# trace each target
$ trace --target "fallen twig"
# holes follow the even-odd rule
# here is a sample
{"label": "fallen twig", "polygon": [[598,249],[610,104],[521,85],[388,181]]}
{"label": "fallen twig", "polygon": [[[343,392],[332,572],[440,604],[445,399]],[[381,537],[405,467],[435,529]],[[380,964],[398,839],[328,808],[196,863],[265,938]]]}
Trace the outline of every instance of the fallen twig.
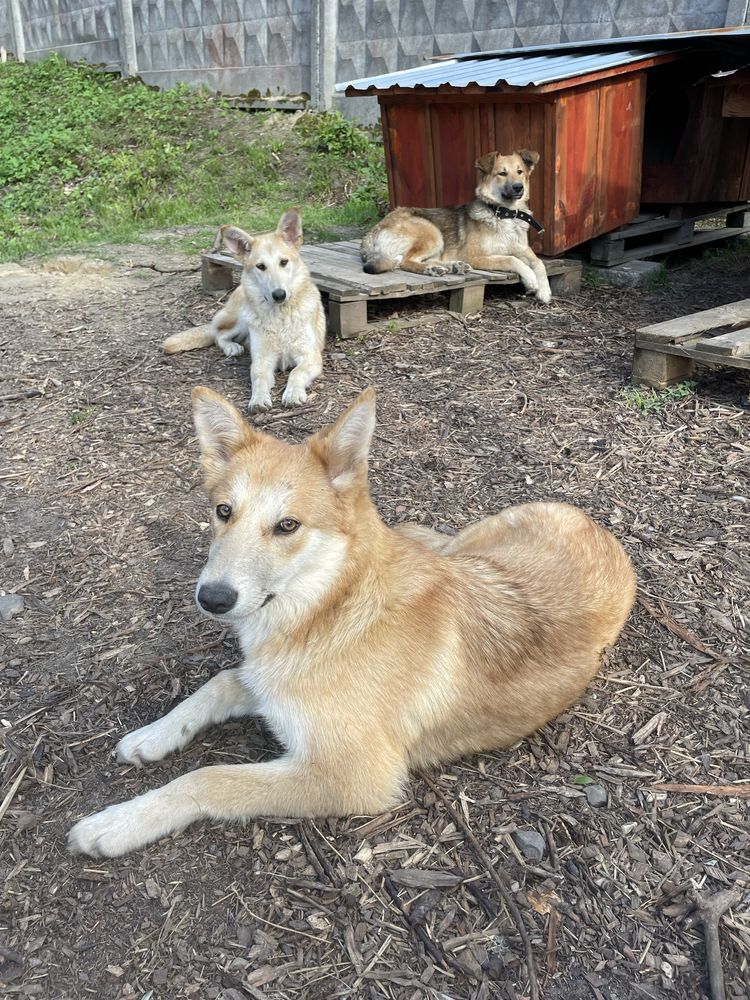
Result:
{"label": "fallen twig", "polygon": [[384,872],[383,878],[385,889],[398,910],[401,917],[408,929],[412,931],[434,963],[445,966],[451,966],[464,976],[468,974],[467,969],[446,952],[440,944],[432,939],[423,924],[418,920],[413,919],[402,903],[398,892],[388,872]]}
{"label": "fallen twig", "polygon": [[703,925],[710,989],[712,1000],[726,1000],[719,934],[719,921],[726,910],[738,903],[742,895],[742,889],[722,890],[709,897],[694,896],[698,914]]}
{"label": "fallen twig", "polygon": [[10,806],[10,805],[27,770],[27,766],[25,764],[19,772],[0,806],[0,819],[1,821]]}
{"label": "fallen twig", "polygon": [[750,784],[728,785],[713,785],[666,783],[656,783],[649,786],[648,791],[655,791],[671,792],[679,794],[702,794],[733,797],[750,798]]}
{"label": "fallen twig", "polygon": [[638,602],[648,613],[656,621],[673,634],[687,643],[699,652],[712,658],[718,663],[733,664],[740,661],[736,658],[723,655],[712,650],[707,646],[693,633],[676,621],[670,613],[661,604],[661,614],[646,600],[639,595]]}
{"label": "fallen twig", "polygon": [[456,810],[436,783],[427,775],[423,773],[422,778],[444,805],[457,827],[461,829],[479,859],[497,886],[517,926],[524,947],[529,981],[529,989],[531,1000],[538,1000],[539,996],[538,986],[531,942],[520,912],[513,898],[509,887],[506,883],[507,876],[501,875],[484,850],[461,814]]}
{"label": "fallen twig", "polygon": [[163,274],[195,273],[200,270],[200,265],[191,268],[171,269],[162,269],[153,264],[129,264],[130,269],[151,269],[158,273]]}

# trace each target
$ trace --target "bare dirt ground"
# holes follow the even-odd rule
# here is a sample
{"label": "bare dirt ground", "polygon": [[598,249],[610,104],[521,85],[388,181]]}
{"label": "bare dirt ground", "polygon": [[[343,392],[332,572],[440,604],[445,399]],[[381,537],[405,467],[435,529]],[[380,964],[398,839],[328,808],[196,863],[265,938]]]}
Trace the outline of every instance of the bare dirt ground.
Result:
{"label": "bare dirt ground", "polygon": [[[252,997],[528,998],[523,940],[491,873],[504,873],[530,940],[542,995],[549,1000],[697,1000],[708,995],[703,937],[693,904],[727,888],[738,892],[719,929],[729,997],[750,995],[750,828],[745,785],[724,796],[652,790],[657,782],[726,786],[749,778],[748,678],[750,600],[750,445],[747,372],[702,371],[692,394],[644,413],[624,401],[635,327],[750,295],[748,252],[684,264],[657,287],[636,292],[591,286],[546,308],[513,294],[493,296],[483,314],[465,319],[437,313],[431,325],[329,346],[323,373],[307,406],[291,414],[278,408],[256,422],[294,441],[331,419],[367,384],[381,391],[371,488],[386,521],[410,519],[451,530],[514,502],[550,498],[578,503],[623,540],[639,572],[640,601],[600,676],[580,703],[528,741],[413,780],[409,801],[389,815],[316,822],[259,820],[243,828],[203,824],[123,859],[96,861],[66,854],[65,832],[81,816],[208,763],[259,760],[279,749],[253,720],[213,729],[177,757],[140,771],[114,763],[110,751],[121,734],[156,718],[238,656],[233,638],[197,615],[191,592],[209,542],[189,408],[190,387],[207,384],[244,406],[249,395],[247,365],[209,350],[167,359],[158,350],[163,336],[206,320],[216,305],[201,295],[192,260],[149,247],[107,248],[108,267],[59,272],[33,264],[1,274],[3,387],[0,391],[2,590],[23,596],[24,610],[0,625],[0,853],[5,892],[0,902],[0,993],[9,997],[236,1000]],[[525,858],[512,837],[520,831],[540,834],[543,856]]]}

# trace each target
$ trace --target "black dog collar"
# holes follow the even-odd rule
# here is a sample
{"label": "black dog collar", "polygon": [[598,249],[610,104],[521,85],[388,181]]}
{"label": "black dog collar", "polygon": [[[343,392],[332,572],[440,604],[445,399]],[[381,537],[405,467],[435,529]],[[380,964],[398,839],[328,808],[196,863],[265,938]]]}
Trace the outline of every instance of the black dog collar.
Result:
{"label": "black dog collar", "polygon": [[521,210],[508,208],[503,206],[486,203],[496,217],[512,219],[520,219],[533,227],[538,234],[544,232],[544,227],[530,214]]}

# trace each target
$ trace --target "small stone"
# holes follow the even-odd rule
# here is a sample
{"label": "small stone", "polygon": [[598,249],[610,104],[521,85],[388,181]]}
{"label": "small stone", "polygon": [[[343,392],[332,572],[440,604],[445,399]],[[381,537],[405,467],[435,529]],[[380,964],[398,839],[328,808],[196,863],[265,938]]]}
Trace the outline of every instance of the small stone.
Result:
{"label": "small stone", "polygon": [[0,595],[0,619],[6,622],[10,621],[13,617],[21,613],[24,608],[24,601],[22,595],[12,594]]}
{"label": "small stone", "polygon": [[663,264],[655,261],[643,260],[634,260],[610,267],[602,267],[592,268],[590,273],[595,273],[598,280],[623,288],[639,287],[647,284],[664,271]]}
{"label": "small stone", "polygon": [[3,552],[6,557],[10,558],[14,554],[15,550],[15,546],[11,537],[5,537],[3,540]]}
{"label": "small stone", "polygon": [[661,874],[667,874],[674,866],[674,862],[670,855],[664,852],[654,851],[652,854],[652,863],[654,868]]}
{"label": "small stone", "polygon": [[516,830],[511,835],[514,842],[521,853],[527,860],[538,861],[543,859],[545,852],[545,840],[537,831],[531,830]]}
{"label": "small stone", "polygon": [[673,839],[673,846],[679,850],[683,849],[689,846],[692,840],[690,836],[680,831],[676,833]]}
{"label": "small stone", "polygon": [[596,808],[606,807],[608,803],[608,794],[606,789],[600,784],[593,783],[585,786],[584,791],[589,805]]}

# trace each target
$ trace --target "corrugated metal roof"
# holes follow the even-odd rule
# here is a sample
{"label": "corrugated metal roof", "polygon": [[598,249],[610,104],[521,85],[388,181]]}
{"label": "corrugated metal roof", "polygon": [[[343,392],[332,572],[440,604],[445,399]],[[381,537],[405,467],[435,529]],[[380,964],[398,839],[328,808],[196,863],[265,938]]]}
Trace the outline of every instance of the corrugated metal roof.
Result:
{"label": "corrugated metal roof", "polygon": [[673,32],[634,36],[617,36],[606,38],[579,41],[559,42],[540,45],[490,50],[480,53],[476,52],[456,53],[450,57],[457,60],[483,58],[499,56],[552,52],[557,54],[594,48],[602,51],[617,48],[623,49],[640,47],[645,44],[683,47],[687,43],[711,46],[718,49],[726,48],[725,43],[739,42],[739,46],[745,46],[750,40],[750,25]]}
{"label": "corrugated metal roof", "polygon": [[520,87],[543,84],[623,65],[679,48],[699,47],[731,52],[750,50],[750,26],[744,26],[590,40],[506,49],[482,53],[463,53],[410,69],[335,84],[338,92],[351,88],[363,93],[371,89],[383,90],[395,87],[413,88],[418,86],[436,88],[442,85],[460,87],[472,84],[491,87],[501,83]]}
{"label": "corrugated metal roof", "polygon": [[491,87],[501,83],[518,87],[548,83],[624,65],[662,54],[664,50],[644,50],[578,53],[565,55],[512,55],[502,58],[477,57],[446,60],[418,67],[337,84],[335,89],[340,92],[347,88],[366,91],[371,88],[381,90],[394,87],[411,88],[419,87],[434,88],[446,85],[458,88],[473,85]]}

